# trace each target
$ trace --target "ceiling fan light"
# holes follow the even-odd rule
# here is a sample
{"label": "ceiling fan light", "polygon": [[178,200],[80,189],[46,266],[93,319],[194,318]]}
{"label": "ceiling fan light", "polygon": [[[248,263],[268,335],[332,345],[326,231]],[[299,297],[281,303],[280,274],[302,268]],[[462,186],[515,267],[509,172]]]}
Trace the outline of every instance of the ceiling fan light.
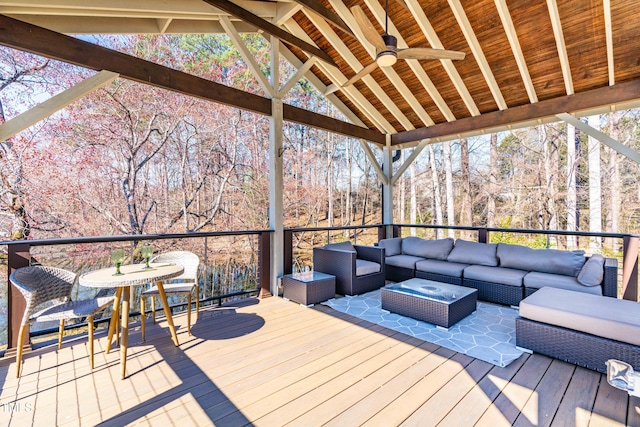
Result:
{"label": "ceiling fan light", "polygon": [[388,67],[394,65],[397,61],[397,57],[395,53],[396,52],[392,52],[388,51],[386,52],[382,52],[377,56],[376,60],[377,64],[381,67]]}

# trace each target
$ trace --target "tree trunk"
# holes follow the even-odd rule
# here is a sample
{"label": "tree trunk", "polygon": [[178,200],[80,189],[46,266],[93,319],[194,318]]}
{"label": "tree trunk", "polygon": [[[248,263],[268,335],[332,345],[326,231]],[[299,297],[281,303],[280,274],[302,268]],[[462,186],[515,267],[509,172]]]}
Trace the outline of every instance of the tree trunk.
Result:
{"label": "tree trunk", "polygon": [[490,154],[489,161],[490,165],[489,188],[487,202],[487,227],[495,227],[496,221],[496,195],[498,191],[497,181],[498,175],[498,166],[497,133],[492,133],[490,137]]}
{"label": "tree trunk", "polygon": [[[446,195],[447,213],[447,226],[455,226],[455,217],[453,183],[451,152],[451,142],[448,141],[443,143],[443,147],[444,159]],[[448,237],[455,238],[455,230],[450,228],[448,231]]]}
{"label": "tree trunk", "polygon": [[472,200],[470,179],[468,142],[466,138],[460,139],[461,157],[461,190],[462,194],[461,201],[460,224],[467,226],[473,226],[472,209]]}
{"label": "tree trunk", "polygon": [[[429,145],[429,152],[431,172],[432,176],[433,188],[434,205],[436,222],[437,225],[443,225],[443,219],[442,204],[440,190],[439,180],[436,161],[435,156],[435,151],[433,145]],[[435,234],[437,239],[441,237],[442,230],[437,229]]]}
{"label": "tree trunk", "polygon": [[[609,189],[610,199],[610,203],[608,227],[608,231],[616,233],[620,231],[619,227],[621,183],[620,185],[620,167],[616,150],[608,148],[609,154],[609,177],[608,181],[611,187]],[[619,136],[619,112],[612,112],[610,115],[610,134],[613,139],[618,140]],[[618,239],[611,239],[613,245],[612,250],[619,251]]]}
{"label": "tree trunk", "polygon": [[[601,186],[600,142],[589,135],[588,142],[589,188],[589,207],[590,211],[589,216],[589,230],[596,233],[602,231]],[[599,250],[601,247],[601,238],[592,238],[590,241],[590,248],[593,250]],[[591,127],[599,129],[599,116],[592,116],[588,118],[588,123]]]}
{"label": "tree trunk", "polygon": [[[567,123],[567,179],[566,183],[567,189],[566,203],[567,213],[566,230],[572,232],[577,231],[577,218],[578,214],[577,203],[577,190],[576,186],[577,174],[577,167],[576,144],[579,143],[576,137],[576,128]],[[577,248],[577,243],[576,236],[572,235],[567,235],[567,249],[572,249]]]}
{"label": "tree trunk", "polygon": [[[417,224],[417,204],[416,181],[416,174],[415,161],[409,166],[410,174],[410,224]],[[412,236],[416,236],[416,228],[411,226],[410,232]]]}

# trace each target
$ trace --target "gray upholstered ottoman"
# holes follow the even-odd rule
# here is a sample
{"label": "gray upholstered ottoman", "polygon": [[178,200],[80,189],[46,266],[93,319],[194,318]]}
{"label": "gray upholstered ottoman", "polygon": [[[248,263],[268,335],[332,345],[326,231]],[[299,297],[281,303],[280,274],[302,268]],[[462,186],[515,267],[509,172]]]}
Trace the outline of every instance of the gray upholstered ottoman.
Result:
{"label": "gray upholstered ottoman", "polygon": [[605,362],[609,359],[621,360],[632,365],[634,369],[640,370],[640,305],[636,302],[549,287],[543,288],[524,299],[520,304],[520,317],[516,319],[516,345],[523,349],[539,353],[604,373],[606,369]]}
{"label": "gray upholstered ottoman", "polygon": [[335,297],[336,288],[335,281],[335,276],[314,271],[297,273],[285,275],[283,279],[283,298],[294,301],[306,306],[310,306],[315,304]]}

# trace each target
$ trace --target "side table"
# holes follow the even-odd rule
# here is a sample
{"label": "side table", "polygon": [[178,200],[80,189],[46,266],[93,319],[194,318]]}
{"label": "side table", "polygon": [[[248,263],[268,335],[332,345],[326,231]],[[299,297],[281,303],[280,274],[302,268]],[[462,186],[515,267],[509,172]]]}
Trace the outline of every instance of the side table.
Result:
{"label": "side table", "polygon": [[335,276],[319,272],[311,271],[307,272],[290,274],[283,276],[283,295],[284,299],[295,301],[305,306],[312,306],[315,304],[335,297]]}

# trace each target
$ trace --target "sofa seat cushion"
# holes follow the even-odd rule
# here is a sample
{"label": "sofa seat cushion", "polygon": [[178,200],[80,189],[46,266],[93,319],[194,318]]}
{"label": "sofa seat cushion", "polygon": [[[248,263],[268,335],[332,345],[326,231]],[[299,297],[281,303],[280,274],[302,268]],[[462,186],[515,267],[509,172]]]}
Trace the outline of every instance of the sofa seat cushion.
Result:
{"label": "sofa seat cushion", "polygon": [[519,316],[535,321],[554,325],[618,341],[640,346],[640,306],[637,302],[548,287],[544,287],[521,301],[519,308]]}
{"label": "sofa seat cushion", "polygon": [[499,258],[501,267],[554,274],[559,274],[568,276],[577,277],[585,263],[586,259],[583,253],[579,252],[550,249],[533,249],[528,247],[517,245],[498,243],[497,256]]}
{"label": "sofa seat cushion", "polygon": [[429,259],[446,260],[454,245],[454,240],[451,238],[432,240],[428,240],[416,237],[411,236],[403,238],[402,242],[402,254],[420,257]]}
{"label": "sofa seat cushion", "polygon": [[456,263],[445,261],[428,259],[426,260],[416,262],[415,267],[416,270],[448,276],[455,277],[462,277],[463,272],[465,268],[469,266],[468,264]]}
{"label": "sofa seat cushion", "polygon": [[385,258],[385,263],[392,266],[406,268],[411,269],[415,269],[416,262],[424,260],[424,258],[414,256],[406,255],[397,255]]}
{"label": "sofa seat cushion", "polygon": [[529,272],[524,278],[524,284],[526,288],[540,289],[546,286],[573,291],[587,293],[602,296],[602,286],[585,286],[579,283],[575,277],[566,276],[554,274],[535,272]]}
{"label": "sofa seat cushion", "polygon": [[514,286],[522,286],[523,282],[523,279],[527,273],[526,271],[497,267],[490,267],[484,266],[472,265],[464,269],[463,275],[464,279],[468,279],[500,284]]}
{"label": "sofa seat cushion", "polygon": [[369,274],[377,273],[381,271],[381,268],[380,264],[371,261],[356,259],[356,276],[361,276]]}
{"label": "sofa seat cushion", "polygon": [[395,238],[383,239],[378,242],[378,247],[385,248],[385,256],[393,256],[402,254],[402,243],[403,239],[401,237]]}

